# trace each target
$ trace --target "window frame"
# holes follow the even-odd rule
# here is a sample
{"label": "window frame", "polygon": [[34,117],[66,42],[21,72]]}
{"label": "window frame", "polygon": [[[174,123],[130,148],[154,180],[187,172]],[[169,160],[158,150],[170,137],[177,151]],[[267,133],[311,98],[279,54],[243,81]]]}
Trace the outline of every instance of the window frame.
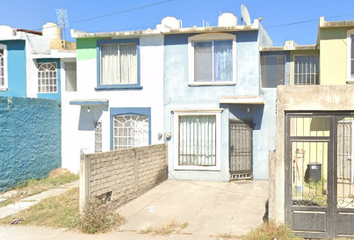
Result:
{"label": "window frame", "polygon": [[110,150],[114,150],[114,117],[117,116],[122,116],[126,115],[135,116],[140,116],[144,115],[148,117],[148,145],[151,145],[151,125],[152,121],[151,116],[151,108],[149,107],[143,107],[141,108],[110,108]]}
{"label": "window frame", "polygon": [[4,68],[4,85],[0,85],[0,91],[7,91],[8,89],[8,59],[7,46],[3,44],[0,44],[0,49],[3,50],[3,54]]}
{"label": "window frame", "polygon": [[[293,70],[292,68],[293,84],[295,86],[303,86],[316,85],[320,85],[321,80],[320,77],[320,54],[315,54],[316,53],[312,54],[294,54],[293,57]],[[295,81],[295,58],[298,57],[312,57],[315,56],[318,58],[318,83],[316,84],[296,84]]]}
{"label": "window frame", "polygon": [[[188,38],[188,61],[189,75],[188,79],[189,86],[195,86],[212,85],[210,86],[217,85],[235,85],[236,83],[236,36],[235,34],[225,33],[212,33],[210,34],[200,34],[192,36]],[[221,41],[223,40],[232,40],[232,56],[233,64],[232,62],[233,70],[232,81],[212,81],[214,80],[207,82],[196,82],[194,78],[194,49],[193,42],[210,41]]]}
{"label": "window frame", "polygon": [[[174,170],[189,170],[212,171],[221,171],[221,114],[224,109],[219,109],[194,110],[184,110],[186,109],[178,110],[171,110],[174,114],[174,150],[173,154],[174,158]],[[179,147],[180,137],[179,139],[180,129],[179,120],[181,116],[215,116],[215,129],[216,143],[215,152],[215,166],[206,166],[184,165],[179,165]]]}
{"label": "window frame", "polygon": [[284,59],[284,80],[283,84],[279,84],[278,80],[277,82],[277,86],[282,85],[289,85],[287,77],[287,58],[286,54],[265,54],[260,56],[261,65],[260,74],[260,84],[261,88],[267,89],[268,88],[278,88],[276,87],[264,87],[263,84],[263,68],[262,70],[263,65],[262,60],[263,62],[263,58],[272,57],[283,57]]}
{"label": "window frame", "polygon": [[[59,82],[60,78],[60,66],[59,61],[55,60],[45,60],[41,61],[37,61],[37,90],[37,94],[58,94],[59,92],[60,86]],[[38,84],[39,78],[39,76],[38,75],[40,71],[40,69],[39,69],[41,64],[55,64],[56,80],[56,91],[50,92],[40,92],[38,89],[40,86],[39,82]]]}
{"label": "window frame", "polygon": [[[352,78],[351,73],[351,62],[352,58],[351,54],[352,36],[354,37],[354,29],[351,29],[347,31],[347,82],[350,83],[354,83],[354,75]],[[354,61],[354,57],[353,55],[353,59]]]}
{"label": "window frame", "polygon": [[[137,37],[133,39],[121,39],[105,40],[101,40],[97,41],[97,86],[94,90],[109,90],[130,89],[142,89],[140,81],[140,41]],[[136,83],[128,84],[102,84],[101,81],[101,46],[104,45],[123,45],[126,44],[136,44],[137,66],[137,79]]]}

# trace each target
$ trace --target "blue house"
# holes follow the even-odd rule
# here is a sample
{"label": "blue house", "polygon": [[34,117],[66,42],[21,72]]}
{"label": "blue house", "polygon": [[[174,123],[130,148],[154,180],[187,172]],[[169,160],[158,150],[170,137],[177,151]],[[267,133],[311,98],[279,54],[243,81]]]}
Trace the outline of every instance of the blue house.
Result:
{"label": "blue house", "polygon": [[268,179],[268,152],[275,149],[275,136],[276,118],[275,113],[276,89],[262,89],[260,83],[260,46],[272,46],[272,41],[258,20],[254,20],[250,25],[238,25],[236,17],[230,13],[224,13],[219,18],[219,24],[215,27],[202,27],[180,28],[177,19],[169,18],[165,24],[169,26],[169,30],[164,32],[164,115],[165,131],[169,145],[169,179],[201,180],[206,181],[226,181],[236,179]]}

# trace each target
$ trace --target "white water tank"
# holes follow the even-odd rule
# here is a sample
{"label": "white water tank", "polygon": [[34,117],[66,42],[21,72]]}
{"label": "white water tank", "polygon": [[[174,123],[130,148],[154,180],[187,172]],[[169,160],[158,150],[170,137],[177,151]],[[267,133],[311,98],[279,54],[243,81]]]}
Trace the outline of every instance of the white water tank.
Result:
{"label": "white water tank", "polygon": [[162,25],[169,29],[179,29],[181,26],[181,21],[174,17],[166,17],[162,19],[161,24]]}
{"label": "white water tank", "polygon": [[224,13],[218,17],[218,26],[220,27],[224,27],[237,26],[237,18],[234,14],[230,13]]}
{"label": "white water tank", "polygon": [[52,22],[49,22],[43,25],[42,34],[43,36],[48,37],[52,39],[61,39],[62,34],[62,30],[57,24]]}
{"label": "white water tank", "polygon": [[16,35],[16,31],[12,28],[9,26],[4,25],[0,25],[0,37],[3,38],[7,38],[12,37]]}

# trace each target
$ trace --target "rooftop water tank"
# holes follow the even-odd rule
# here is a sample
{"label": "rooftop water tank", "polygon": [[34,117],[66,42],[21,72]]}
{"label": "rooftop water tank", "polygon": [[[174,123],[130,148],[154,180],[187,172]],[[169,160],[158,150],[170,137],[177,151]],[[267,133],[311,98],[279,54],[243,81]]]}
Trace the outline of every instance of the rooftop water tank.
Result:
{"label": "rooftop water tank", "polygon": [[16,31],[12,28],[9,26],[4,25],[0,25],[0,37],[3,38],[7,38],[12,37],[16,35]]}
{"label": "rooftop water tank", "polygon": [[181,21],[174,17],[166,17],[161,21],[161,25],[162,25],[169,29],[179,29],[181,26]]}
{"label": "rooftop water tank", "polygon": [[237,26],[237,18],[234,14],[230,13],[223,13],[223,14],[219,16],[218,21],[218,26],[221,27],[228,27],[233,26],[231,27]]}
{"label": "rooftop water tank", "polygon": [[46,37],[48,37],[52,39],[61,39],[62,34],[62,30],[56,23],[50,22],[43,25],[42,35]]}

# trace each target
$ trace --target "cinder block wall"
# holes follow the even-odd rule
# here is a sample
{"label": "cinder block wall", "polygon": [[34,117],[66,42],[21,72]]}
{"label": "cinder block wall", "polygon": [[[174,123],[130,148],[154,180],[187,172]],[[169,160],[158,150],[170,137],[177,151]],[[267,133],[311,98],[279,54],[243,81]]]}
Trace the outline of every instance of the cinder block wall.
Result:
{"label": "cinder block wall", "polygon": [[80,205],[81,211],[86,202],[93,198],[101,196],[111,192],[111,201],[114,201],[117,205],[121,205],[141,195],[158,184],[167,179],[167,144],[158,144],[149,146],[119,150],[102,153],[89,154],[81,156],[80,165]]}

